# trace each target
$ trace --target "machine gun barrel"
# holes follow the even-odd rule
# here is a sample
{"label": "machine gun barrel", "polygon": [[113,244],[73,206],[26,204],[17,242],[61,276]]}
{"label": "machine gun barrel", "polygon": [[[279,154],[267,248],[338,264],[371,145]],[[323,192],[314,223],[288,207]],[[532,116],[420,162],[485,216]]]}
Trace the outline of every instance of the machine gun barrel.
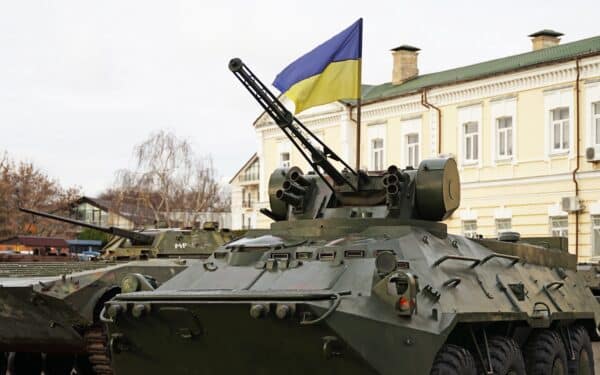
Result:
{"label": "machine gun barrel", "polygon": [[[319,167],[333,180],[336,185],[347,185],[356,191],[358,187],[353,185],[343,174],[338,171],[328,158],[341,162],[347,170],[348,170],[357,177],[357,173],[302,124],[292,113],[288,111],[278,99],[249,69],[239,58],[230,59],[229,68],[238,79],[246,88],[268,114],[283,131],[317,173],[325,180],[318,168]],[[315,147],[303,133],[306,133],[323,147],[322,151]],[[300,145],[309,152],[310,158],[300,146]]]}
{"label": "machine gun barrel", "polygon": [[113,235],[130,239],[139,244],[146,245],[150,245],[154,242],[154,237],[150,235],[138,232],[123,229],[115,227],[104,227],[69,218],[47,213],[20,207],[19,210],[23,212],[42,217],[71,224],[96,230]]}

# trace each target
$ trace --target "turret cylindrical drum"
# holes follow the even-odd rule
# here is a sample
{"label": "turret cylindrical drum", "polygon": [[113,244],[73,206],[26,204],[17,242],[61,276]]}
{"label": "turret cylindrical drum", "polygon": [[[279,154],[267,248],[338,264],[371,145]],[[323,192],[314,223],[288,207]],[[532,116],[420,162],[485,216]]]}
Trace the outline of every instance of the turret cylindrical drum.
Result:
{"label": "turret cylindrical drum", "polygon": [[460,201],[460,181],[456,161],[451,158],[442,158],[425,160],[421,162],[418,169],[415,183],[416,195],[416,208],[421,219],[435,221],[445,220],[459,207]]}

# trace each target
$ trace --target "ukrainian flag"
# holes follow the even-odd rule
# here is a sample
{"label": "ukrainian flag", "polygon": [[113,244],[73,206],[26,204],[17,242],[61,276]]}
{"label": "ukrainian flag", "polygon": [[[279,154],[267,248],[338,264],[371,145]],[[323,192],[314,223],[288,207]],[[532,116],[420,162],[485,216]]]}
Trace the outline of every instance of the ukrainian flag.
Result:
{"label": "ukrainian flag", "polygon": [[362,35],[362,17],[349,27],[293,62],[277,75],[273,85],[295,103],[295,114],[311,107],[328,103],[341,99],[356,99],[360,97],[361,75]]}

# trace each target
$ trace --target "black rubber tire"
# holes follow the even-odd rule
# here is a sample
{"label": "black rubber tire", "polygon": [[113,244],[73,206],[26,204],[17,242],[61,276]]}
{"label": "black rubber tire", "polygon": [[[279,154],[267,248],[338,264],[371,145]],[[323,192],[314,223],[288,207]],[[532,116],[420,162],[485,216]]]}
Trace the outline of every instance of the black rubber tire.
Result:
{"label": "black rubber tire", "polygon": [[571,360],[568,355],[568,375],[592,375],[595,373],[594,364],[594,356],[590,338],[586,329],[582,326],[577,325],[570,328],[569,332],[572,348],[575,355],[575,359]]}
{"label": "black rubber tire", "polygon": [[532,333],[528,340],[524,350],[524,358],[528,375],[567,375],[568,371],[567,364],[567,355],[562,340],[557,332],[547,329],[542,329]]}
{"label": "black rubber tire", "polygon": [[430,375],[476,375],[477,371],[474,359],[471,353],[464,348],[456,345],[445,344],[438,352],[434,360],[430,373]]}
{"label": "black rubber tire", "polygon": [[[512,339],[500,336],[496,336],[489,339],[488,344],[489,353],[493,370],[495,375],[505,375],[509,374],[514,375],[526,375],[525,363],[523,357],[520,346]],[[485,370],[479,365],[479,373],[484,374],[489,370],[489,365],[487,361],[487,357],[484,357],[486,369]]]}
{"label": "black rubber tire", "polygon": [[14,357],[14,369],[9,369],[11,372],[11,374],[21,375],[40,374],[43,369],[43,363],[41,353],[17,352]]}
{"label": "black rubber tire", "polygon": [[71,355],[49,354],[45,354],[45,368],[44,375],[69,375],[72,371],[75,365],[75,356]]}
{"label": "black rubber tire", "polygon": [[7,369],[7,353],[3,352],[0,352],[0,374],[4,375],[6,373]]}

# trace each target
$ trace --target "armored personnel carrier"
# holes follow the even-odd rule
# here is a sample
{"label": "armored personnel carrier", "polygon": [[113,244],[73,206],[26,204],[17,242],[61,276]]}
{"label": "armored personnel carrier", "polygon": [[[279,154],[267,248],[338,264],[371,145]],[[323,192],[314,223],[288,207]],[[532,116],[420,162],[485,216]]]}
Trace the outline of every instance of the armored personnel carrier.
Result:
{"label": "armored personnel carrier", "polygon": [[[0,374],[4,374],[3,369],[12,375],[17,374],[69,374],[72,369],[78,369],[78,373],[112,374],[108,358],[106,337],[98,319],[103,303],[122,291],[152,289],[179,273],[196,260],[160,259],[116,263],[104,262],[78,262],[104,265],[100,268],[56,276],[33,276],[21,277],[0,278],[0,353]],[[43,265],[29,265],[44,274]]]}
{"label": "armored personnel carrier", "polygon": [[239,59],[232,59],[229,68],[304,155],[313,170],[305,174],[297,167],[275,170],[269,181],[270,209],[262,212],[275,220],[269,231],[249,231],[244,237],[218,248],[210,258],[188,268],[155,290],[121,294],[105,304],[100,318],[108,324],[112,361],[116,374],[281,374],[461,374],[594,374],[593,355],[589,336],[600,324],[600,308],[575,271],[575,258],[566,252],[550,250],[532,245],[492,240],[475,240],[448,233],[444,221],[460,206],[460,177],[454,159],[424,159],[416,169],[391,166],[384,172],[354,171],[300,123]]}
{"label": "armored personnel carrier", "polygon": [[214,248],[231,240],[235,234],[227,229],[219,229],[218,224],[210,222],[205,224],[202,230],[182,229],[178,228],[152,229],[141,231],[128,230],[116,227],[104,227],[69,218],[25,208],[18,208],[23,212],[53,220],[64,222],[110,234],[113,236],[102,250],[102,259],[111,260],[130,260],[160,257],[168,257],[205,258],[209,256]]}
{"label": "armored personnel carrier", "polygon": [[[105,228],[54,215],[21,208],[22,211],[111,233],[115,236],[104,249],[104,260],[95,261],[39,263],[0,263],[0,354],[0,375],[7,371],[11,374],[70,374],[71,370],[77,369],[78,374],[111,374],[106,337],[98,319],[100,310],[105,302],[120,292],[153,289],[180,272],[199,259],[207,258],[214,249],[232,240],[235,233],[227,231],[210,230],[194,231],[176,229],[138,232],[114,228]],[[134,261],[114,261],[131,258],[142,259]]]}

